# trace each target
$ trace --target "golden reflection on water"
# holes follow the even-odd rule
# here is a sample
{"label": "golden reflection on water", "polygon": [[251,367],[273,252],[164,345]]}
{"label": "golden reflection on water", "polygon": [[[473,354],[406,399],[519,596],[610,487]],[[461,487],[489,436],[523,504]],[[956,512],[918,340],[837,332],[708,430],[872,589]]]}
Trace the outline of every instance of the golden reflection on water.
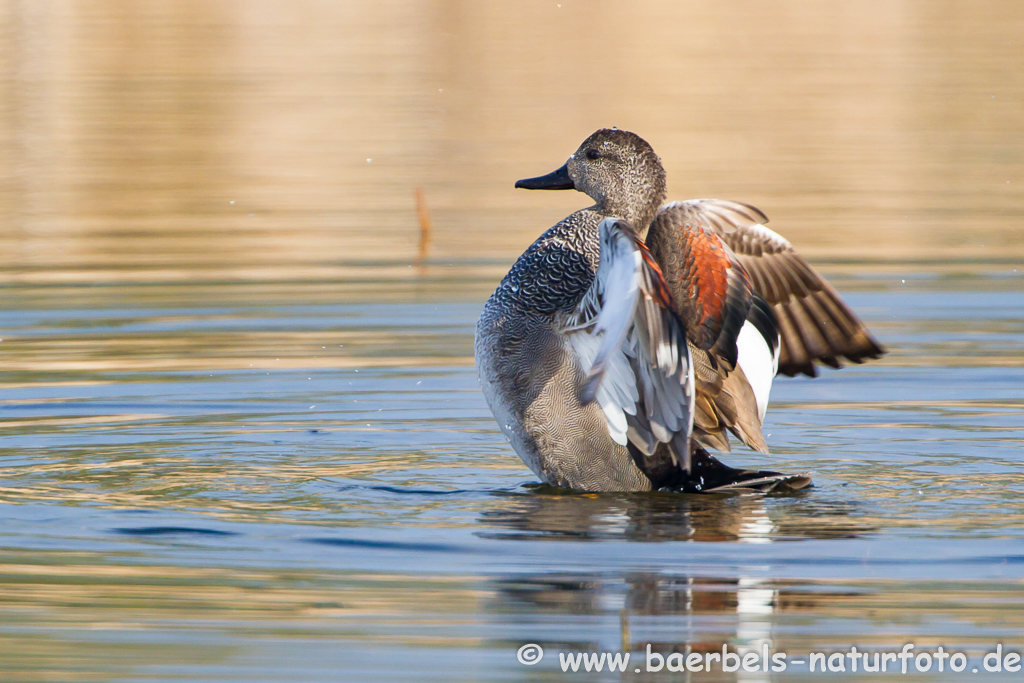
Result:
{"label": "golden reflection on water", "polygon": [[926,258],[1020,258],[1024,192],[1024,75],[1024,9],[1010,0],[971,4],[929,1],[844,3],[746,1],[725,6],[690,3],[526,2],[511,7],[449,0],[393,4],[217,0],[212,2],[12,0],[0,4],[0,77],[6,94],[0,112],[0,209],[7,276],[30,273],[56,279],[117,278],[149,268],[179,280],[198,270],[246,278],[259,271],[297,272],[328,260],[414,260],[420,238],[414,194],[421,186],[435,221],[434,259],[512,258],[544,228],[586,200],[576,193],[515,193],[512,180],[553,169],[593,128],[612,124],[638,131],[652,142],[667,164],[672,197],[719,196],[744,200],[763,208],[780,230],[811,256],[853,256],[902,261]]}

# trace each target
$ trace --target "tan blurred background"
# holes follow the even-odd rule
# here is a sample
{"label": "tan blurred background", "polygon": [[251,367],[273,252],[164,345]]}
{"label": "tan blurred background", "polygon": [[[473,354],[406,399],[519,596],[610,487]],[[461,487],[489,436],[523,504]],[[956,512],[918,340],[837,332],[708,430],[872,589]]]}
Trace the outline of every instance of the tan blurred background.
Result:
{"label": "tan blurred background", "polygon": [[434,262],[510,261],[546,227],[587,200],[577,193],[529,193],[512,189],[513,180],[554,170],[595,127],[615,125],[646,136],[667,164],[672,198],[716,196],[753,202],[773,218],[772,225],[813,258],[912,261],[935,259],[1015,261],[1024,255],[1024,5],[1018,1],[696,2],[531,1],[339,2],[327,0],[0,0],[0,277],[4,281],[290,277],[347,261],[413,261],[420,237],[413,192],[421,186],[435,226],[430,254]]}

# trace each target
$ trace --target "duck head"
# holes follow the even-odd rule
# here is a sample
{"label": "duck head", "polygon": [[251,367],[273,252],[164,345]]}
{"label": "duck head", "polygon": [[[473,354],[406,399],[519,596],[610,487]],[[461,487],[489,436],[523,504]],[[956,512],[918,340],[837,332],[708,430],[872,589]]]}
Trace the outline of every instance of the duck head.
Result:
{"label": "duck head", "polygon": [[649,225],[659,206],[665,201],[666,187],[665,172],[660,160],[648,143],[636,134],[613,128],[598,130],[587,138],[562,167],[547,175],[516,181],[515,188],[556,190],[573,189],[583,192],[596,201],[595,210],[603,215],[626,219],[643,234]]}

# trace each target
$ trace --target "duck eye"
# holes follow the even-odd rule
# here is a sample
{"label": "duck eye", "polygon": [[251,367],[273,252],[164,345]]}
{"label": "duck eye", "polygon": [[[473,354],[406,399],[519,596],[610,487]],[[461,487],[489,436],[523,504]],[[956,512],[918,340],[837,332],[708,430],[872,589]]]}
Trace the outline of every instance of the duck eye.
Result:
{"label": "duck eye", "polygon": [[596,149],[589,149],[586,154],[587,158],[592,159],[590,160],[595,160],[601,157],[600,152]]}

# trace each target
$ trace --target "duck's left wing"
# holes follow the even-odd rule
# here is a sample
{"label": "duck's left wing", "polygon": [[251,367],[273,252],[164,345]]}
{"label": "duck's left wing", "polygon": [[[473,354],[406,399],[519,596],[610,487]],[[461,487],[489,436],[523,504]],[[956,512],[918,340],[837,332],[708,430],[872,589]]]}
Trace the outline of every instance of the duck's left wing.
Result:
{"label": "duck's left wing", "polygon": [[647,241],[664,274],[690,342],[696,377],[695,438],[706,446],[729,451],[728,429],[753,449],[767,453],[767,445],[762,433],[763,420],[776,370],[779,335],[772,309],[753,289],[750,277],[744,265],[720,235],[761,219],[756,209],[736,203],[712,200],[667,203],[658,212],[649,229]]}
{"label": "duck's left wing", "polygon": [[[816,362],[838,369],[843,359],[858,363],[883,355],[885,351],[859,318],[843,301],[834,288],[809,265],[784,237],[766,227],[768,218],[756,208],[739,202],[711,199],[697,199],[667,204],[661,208],[651,230],[662,220],[678,225],[701,225],[711,230],[731,249],[736,260],[748,272],[751,288],[771,305],[781,333],[781,349],[777,372],[787,375],[805,374],[812,377],[817,375]],[[648,243],[655,247],[656,240],[648,234]]]}
{"label": "duck's left wing", "polygon": [[600,245],[599,266],[591,287],[566,321],[563,329],[587,374],[580,393],[581,404],[597,402],[604,412],[612,438],[622,445],[630,443],[644,455],[651,456],[660,443],[667,443],[674,459],[684,470],[689,471],[689,444],[693,423],[694,374],[683,326],[673,309],[671,297],[660,269],[644,243],[628,223],[619,219],[605,218],[599,225]]}

